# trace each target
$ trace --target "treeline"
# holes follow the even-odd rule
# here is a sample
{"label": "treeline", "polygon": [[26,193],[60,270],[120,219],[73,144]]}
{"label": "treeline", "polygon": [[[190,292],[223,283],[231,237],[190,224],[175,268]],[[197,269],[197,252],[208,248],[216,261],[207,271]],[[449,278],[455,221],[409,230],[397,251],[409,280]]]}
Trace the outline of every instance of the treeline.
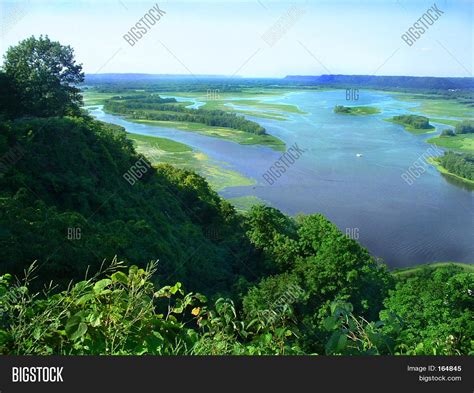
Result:
{"label": "treeline", "polygon": [[386,76],[364,75],[333,75],[305,76],[291,75],[284,78],[289,82],[296,82],[308,84],[328,85],[332,86],[351,87],[378,88],[415,89],[447,90],[452,89],[474,89],[474,78],[446,77],[425,77],[403,76]]}
{"label": "treeline", "polygon": [[254,86],[256,82],[260,86],[266,86],[272,81],[278,81],[278,79],[250,79],[237,77],[233,78],[220,76],[198,75],[177,75],[121,73],[119,74],[86,74],[84,85],[85,88],[92,87],[100,92],[134,92],[142,90],[148,92],[170,91],[177,92],[205,92],[209,90],[219,89],[222,92],[239,92],[242,88]]}
{"label": "treeline", "polygon": [[350,107],[346,107],[341,105],[336,105],[334,109],[334,112],[337,113],[342,113],[346,114],[351,113],[351,109]]}
{"label": "treeline", "polygon": [[474,121],[470,120],[464,120],[462,121],[457,123],[455,127],[455,133],[458,134],[463,134],[474,133]]}
{"label": "treeline", "polygon": [[[51,108],[50,96],[44,95],[34,108],[47,117],[32,115],[24,104],[31,98],[23,88],[30,83],[51,84],[53,89],[68,83],[61,76],[37,71],[44,64],[58,65],[62,47],[46,38],[38,40],[33,37],[7,50],[5,70],[23,69],[22,75],[3,74],[25,101],[16,107],[0,107],[0,248],[0,353],[7,354],[227,355],[332,354],[472,354],[474,323],[472,319],[474,275],[454,266],[436,269],[423,269],[417,274],[404,278],[391,275],[385,265],[320,214],[289,217],[274,208],[258,205],[242,216],[215,192],[200,175],[164,164],[153,168],[145,157],[138,155],[123,129],[96,121],[83,112],[62,114],[77,104],[69,100]],[[135,179],[133,183],[126,181],[124,174]],[[45,49],[37,60],[38,47]]]}
{"label": "treeline", "polygon": [[[163,104],[163,100],[154,96],[150,97],[142,98],[131,97],[127,99],[110,99],[105,102],[104,106],[104,110],[110,112],[129,116],[135,119],[141,119],[163,121],[171,121],[188,122],[204,124],[210,126],[224,127],[260,135],[266,134],[266,130],[257,123],[246,119],[242,116],[224,111],[219,110],[192,109],[177,105]],[[173,103],[173,101],[168,102]]]}
{"label": "treeline", "polygon": [[429,120],[427,117],[416,115],[397,115],[399,116],[394,116],[392,119],[396,122],[401,123],[405,125],[407,125],[417,129],[427,129],[432,128],[434,127],[430,125]]}
{"label": "treeline", "polygon": [[474,121],[470,120],[463,120],[463,121],[456,123],[454,130],[452,129],[444,129],[441,134],[441,135],[446,136],[452,136],[466,134],[474,133]]}
{"label": "treeline", "polygon": [[470,154],[465,154],[450,152],[446,152],[439,160],[440,164],[450,172],[466,179],[473,180],[474,182],[474,156]]}
{"label": "treeline", "polygon": [[175,103],[178,101],[174,98],[163,98],[158,95],[153,94],[147,95],[143,95],[137,94],[130,96],[117,96],[111,97],[111,100],[122,100],[126,101],[128,105],[132,105],[134,103],[141,104],[139,103],[146,104],[160,104]]}

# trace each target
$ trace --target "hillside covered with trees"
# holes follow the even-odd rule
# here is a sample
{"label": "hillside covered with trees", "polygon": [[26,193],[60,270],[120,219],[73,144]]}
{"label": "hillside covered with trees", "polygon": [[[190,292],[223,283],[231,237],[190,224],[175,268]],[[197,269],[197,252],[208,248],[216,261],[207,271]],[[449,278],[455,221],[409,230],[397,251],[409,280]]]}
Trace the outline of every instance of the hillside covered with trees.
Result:
{"label": "hillside covered with trees", "polygon": [[[385,265],[319,213],[290,217],[273,208],[259,204],[243,215],[209,187],[204,177],[166,164],[153,167],[145,157],[138,155],[123,129],[94,120],[81,107],[81,95],[76,85],[83,80],[81,65],[75,62],[73,49],[44,37],[31,37],[8,49],[0,74],[0,308],[0,353],[5,354],[147,354],[168,355],[393,354],[466,354],[474,352],[474,322],[472,318],[474,274],[459,266],[420,269],[418,273],[406,276],[391,274]],[[150,104],[177,106],[173,100],[147,96],[136,102],[141,106]],[[117,99],[115,105],[135,105],[134,100]],[[177,109],[176,114],[191,115]]]}

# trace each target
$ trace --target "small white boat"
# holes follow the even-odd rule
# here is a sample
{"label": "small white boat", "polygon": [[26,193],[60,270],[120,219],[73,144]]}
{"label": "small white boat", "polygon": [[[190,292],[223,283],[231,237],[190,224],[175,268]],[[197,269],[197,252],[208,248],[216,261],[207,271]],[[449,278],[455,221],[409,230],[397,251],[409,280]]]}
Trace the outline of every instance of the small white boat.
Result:
{"label": "small white boat", "polygon": [[360,153],[357,153],[356,155],[357,157],[361,157],[364,155]]}

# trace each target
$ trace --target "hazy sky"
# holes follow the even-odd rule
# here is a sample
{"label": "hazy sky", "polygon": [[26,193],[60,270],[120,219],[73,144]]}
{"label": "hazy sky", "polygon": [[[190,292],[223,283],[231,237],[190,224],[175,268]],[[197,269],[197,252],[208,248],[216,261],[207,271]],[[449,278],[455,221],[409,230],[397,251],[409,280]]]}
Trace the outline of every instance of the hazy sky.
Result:
{"label": "hazy sky", "polygon": [[[1,0],[1,14],[0,49],[2,56],[8,47],[31,35],[47,34],[53,39],[72,46],[86,73],[127,72],[168,74],[214,74],[262,77],[293,75],[356,74],[436,76],[473,76],[473,2],[468,0],[439,0],[436,5],[444,14],[410,47],[400,37],[432,5],[432,1],[405,0],[339,1],[288,1],[264,0],[238,1],[144,1],[128,0],[86,1],[82,0],[56,1],[33,0],[15,1]],[[166,14],[132,47],[124,40],[123,36],[156,3]]]}

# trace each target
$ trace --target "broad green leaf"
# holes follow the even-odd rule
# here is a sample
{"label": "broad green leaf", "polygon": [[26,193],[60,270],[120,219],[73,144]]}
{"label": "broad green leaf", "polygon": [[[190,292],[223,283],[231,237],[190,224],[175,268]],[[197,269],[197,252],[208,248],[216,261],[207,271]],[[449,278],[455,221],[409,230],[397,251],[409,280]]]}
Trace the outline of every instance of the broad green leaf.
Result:
{"label": "broad green leaf", "polygon": [[179,291],[181,287],[181,283],[179,282],[177,282],[174,286],[170,288],[170,292],[173,294],[175,294]]}
{"label": "broad green leaf", "polygon": [[84,304],[90,301],[91,300],[95,299],[95,295],[91,293],[88,293],[79,298],[79,301],[78,299],[77,304]]}
{"label": "broad green leaf", "polygon": [[107,286],[111,284],[112,281],[109,279],[103,279],[95,283],[93,290],[94,290],[94,293],[98,294],[102,292]]}
{"label": "broad green leaf", "polygon": [[330,316],[323,321],[323,326],[328,330],[332,330],[336,327],[338,319],[338,318],[334,316]]}
{"label": "broad green leaf", "polygon": [[96,327],[100,325],[101,321],[102,314],[98,312],[94,312],[88,316],[88,320],[90,323],[92,327]]}
{"label": "broad green leaf", "polygon": [[74,341],[83,336],[87,331],[87,326],[85,323],[81,322],[78,326],[76,331],[75,331],[70,335],[70,339]]}
{"label": "broad green leaf", "polygon": [[120,282],[121,283],[125,285],[129,284],[128,283],[128,276],[122,272],[120,271],[113,273],[111,277],[112,281]]}
{"label": "broad green leaf", "polygon": [[83,311],[74,315],[68,320],[66,324],[65,329],[67,335],[71,340],[75,340],[83,335],[87,330],[87,325],[83,322],[85,317]]}

